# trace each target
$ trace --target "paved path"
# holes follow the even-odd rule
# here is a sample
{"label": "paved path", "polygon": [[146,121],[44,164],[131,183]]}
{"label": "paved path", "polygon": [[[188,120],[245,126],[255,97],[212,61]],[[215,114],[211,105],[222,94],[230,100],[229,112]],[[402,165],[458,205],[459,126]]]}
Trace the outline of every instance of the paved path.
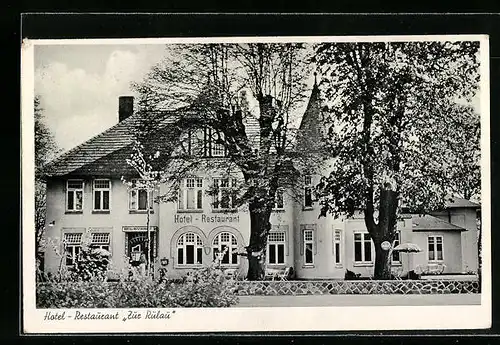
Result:
{"label": "paved path", "polygon": [[343,306],[409,306],[442,305],[477,305],[481,303],[481,294],[433,294],[431,295],[324,295],[274,296],[239,296],[240,302],[233,307],[290,307]]}

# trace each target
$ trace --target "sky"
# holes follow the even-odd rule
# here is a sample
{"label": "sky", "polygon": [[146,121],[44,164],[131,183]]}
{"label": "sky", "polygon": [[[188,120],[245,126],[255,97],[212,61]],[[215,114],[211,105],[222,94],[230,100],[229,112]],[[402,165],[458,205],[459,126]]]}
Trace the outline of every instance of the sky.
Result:
{"label": "sky", "polygon": [[[35,95],[40,96],[45,123],[54,137],[57,147],[64,152],[84,142],[114,125],[118,122],[118,97],[126,95],[134,95],[130,85],[132,81],[138,82],[142,80],[153,65],[161,61],[167,54],[166,46],[162,44],[135,44],[107,45],[85,44],[80,45],[70,44],[58,45],[35,45],[34,55],[35,69]],[[314,78],[312,74],[307,81],[308,85],[312,88]],[[300,109],[295,112],[302,114],[307,102],[303,102]]]}
{"label": "sky", "polygon": [[133,95],[130,85],[132,81],[141,81],[153,65],[161,60],[165,52],[165,45],[138,45],[36,45],[34,53],[35,63],[35,94],[40,96],[45,121],[54,138],[57,145],[61,150],[66,151],[100,133],[118,122],[118,97],[124,95]]}

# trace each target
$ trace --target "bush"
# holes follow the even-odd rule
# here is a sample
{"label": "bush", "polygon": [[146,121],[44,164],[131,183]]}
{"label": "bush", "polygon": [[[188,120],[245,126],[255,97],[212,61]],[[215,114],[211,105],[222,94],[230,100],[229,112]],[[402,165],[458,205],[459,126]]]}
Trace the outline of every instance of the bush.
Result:
{"label": "bush", "polygon": [[228,307],[237,303],[238,299],[235,292],[236,287],[235,280],[226,278],[222,269],[210,267],[205,267],[188,273],[182,280],[174,282],[172,281],[158,282],[146,276],[120,277],[119,282],[107,282],[99,279],[83,280],[67,279],[69,280],[54,279],[37,284],[36,299],[38,308],[158,308],[181,307]]}

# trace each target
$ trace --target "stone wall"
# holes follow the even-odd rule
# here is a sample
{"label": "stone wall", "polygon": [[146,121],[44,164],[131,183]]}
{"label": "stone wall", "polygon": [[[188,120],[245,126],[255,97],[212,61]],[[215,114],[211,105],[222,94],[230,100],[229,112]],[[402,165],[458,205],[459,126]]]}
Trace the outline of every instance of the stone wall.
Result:
{"label": "stone wall", "polygon": [[410,280],[388,281],[365,280],[361,281],[351,281],[334,280],[330,281],[259,281],[255,282],[245,281],[238,282],[238,295],[311,295],[334,294],[446,294],[479,293],[480,289],[478,280],[457,281],[453,280]]}

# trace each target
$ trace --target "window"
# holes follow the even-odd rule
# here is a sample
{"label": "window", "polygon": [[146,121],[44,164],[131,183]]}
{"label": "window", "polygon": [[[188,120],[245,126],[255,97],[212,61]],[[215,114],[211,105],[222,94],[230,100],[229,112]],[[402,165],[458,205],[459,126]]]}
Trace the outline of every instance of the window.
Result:
{"label": "window", "polygon": [[202,156],[204,153],[204,138],[205,134],[203,129],[196,129],[194,130],[189,130],[187,139],[185,143],[187,144],[186,150],[189,155],[198,156]]}
{"label": "window", "polygon": [[269,233],[268,237],[267,252],[268,264],[284,264],[285,260],[285,232],[273,232]]}
{"label": "window", "polygon": [[[400,263],[401,261],[400,256],[400,252],[396,251],[393,251],[392,254],[392,262],[395,263]],[[394,242],[394,247],[398,246],[400,243],[401,238],[401,234],[399,230],[398,232],[397,230],[396,235]]]}
{"label": "window", "polygon": [[203,244],[200,238],[197,234],[191,233],[187,233],[178,238],[177,245],[177,264],[182,265],[195,265],[202,264],[203,248]]}
{"label": "window", "polygon": [[[153,196],[151,191],[148,193],[147,189],[135,187],[129,190],[129,211],[146,211],[149,203],[150,210],[154,208],[152,202]],[[133,185],[139,184],[142,182],[139,180],[132,180]]]}
{"label": "window", "polygon": [[93,196],[94,204],[93,209],[96,211],[110,211],[110,190],[111,192],[110,184],[110,180],[104,179],[97,179],[93,181]]}
{"label": "window", "polygon": [[276,210],[283,210],[284,208],[284,194],[283,189],[279,188],[280,189],[277,189],[275,196],[275,203],[273,209]]}
{"label": "window", "polygon": [[313,203],[312,198],[312,179],[311,175],[306,175],[304,178],[304,207],[312,207]]}
{"label": "window", "polygon": [[304,261],[306,265],[309,264],[313,264],[314,262],[313,249],[314,245],[313,236],[313,230],[305,230],[303,234],[304,238]]}
{"label": "window", "polygon": [[91,241],[90,246],[93,248],[97,248],[102,249],[108,251],[110,250],[110,233],[92,233]]}
{"label": "window", "polygon": [[225,148],[224,141],[224,137],[223,133],[217,132],[210,128],[206,128],[206,155],[212,157],[224,157],[226,153]]}
{"label": "window", "polygon": [[373,263],[372,260],[372,244],[371,237],[369,233],[354,233],[354,262],[360,264],[369,264]]}
{"label": "window", "polygon": [[237,248],[238,246],[236,237],[232,234],[228,232],[219,233],[214,239],[212,244],[213,250],[213,257],[214,261],[220,261],[221,264],[230,265],[237,265],[238,261]]}
{"label": "window", "polygon": [[65,256],[66,254],[65,261],[66,266],[74,266],[78,260],[81,252],[82,237],[82,233],[66,233],[64,236]]}
{"label": "window", "polygon": [[441,236],[429,236],[428,239],[428,257],[429,261],[443,261],[443,237]]}
{"label": "window", "polygon": [[83,207],[83,192],[84,184],[82,180],[68,180],[67,183],[67,206],[67,211],[82,211]]}
{"label": "window", "polygon": [[203,207],[203,178],[185,178],[181,183],[181,187],[179,191],[178,208],[180,210],[201,210]]}
{"label": "window", "polygon": [[225,157],[226,153],[224,142],[224,137],[223,133],[218,132],[211,128],[205,128],[204,139],[204,155],[208,157]]}
{"label": "window", "polygon": [[232,209],[236,209],[235,199],[236,201],[236,192],[234,188],[236,185],[236,179],[222,178],[214,178],[214,185],[215,191],[213,208],[223,210]]}
{"label": "window", "polygon": [[341,266],[342,262],[342,249],[341,245],[342,237],[342,231],[339,229],[335,229],[334,232],[334,239],[333,243],[334,255],[334,262],[336,266]]}

